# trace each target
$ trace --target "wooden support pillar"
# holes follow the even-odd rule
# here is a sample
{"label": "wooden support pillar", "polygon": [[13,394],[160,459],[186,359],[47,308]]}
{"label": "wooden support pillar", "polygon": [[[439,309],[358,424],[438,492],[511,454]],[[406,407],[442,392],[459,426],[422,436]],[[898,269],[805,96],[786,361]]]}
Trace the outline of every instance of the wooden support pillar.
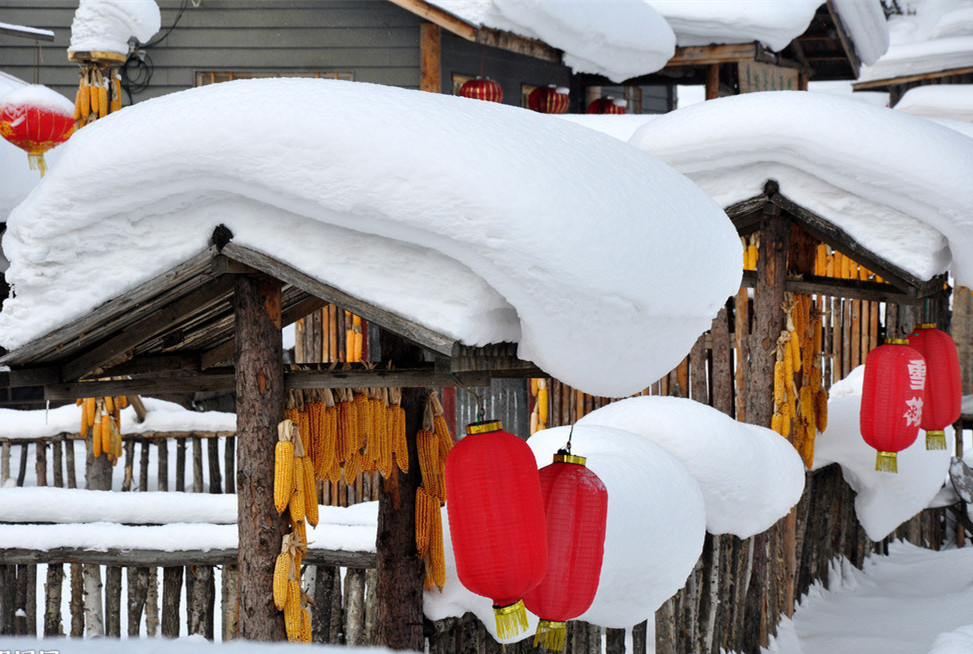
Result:
{"label": "wooden support pillar", "polygon": [[436,93],[440,93],[442,89],[441,54],[441,28],[437,25],[430,23],[424,23],[420,28],[420,65],[421,71],[420,90]]}
{"label": "wooden support pillar", "polygon": [[252,640],[272,641],[285,639],[283,615],[274,605],[272,594],[274,562],[280,551],[282,537],[288,531],[286,518],[277,514],[273,500],[274,460],[277,426],[284,416],[284,394],[281,325],[281,282],[266,275],[239,275],[236,279],[234,298],[236,333],[235,355],[238,458],[239,616],[240,637]]}
{"label": "wooden support pillar", "polygon": [[711,64],[706,71],[705,96],[705,100],[717,99],[719,97],[720,75],[720,64]]}
{"label": "wooden support pillar", "polygon": [[423,561],[417,554],[415,539],[415,494],[420,482],[418,456],[415,436],[421,425],[426,390],[418,388],[403,389],[401,403],[406,415],[406,427],[408,440],[409,474],[399,472],[397,498],[385,491],[385,481],[379,497],[379,510],[376,540],[377,560],[377,591],[376,628],[377,644],[394,649],[422,651],[424,647],[422,598],[423,594]]}

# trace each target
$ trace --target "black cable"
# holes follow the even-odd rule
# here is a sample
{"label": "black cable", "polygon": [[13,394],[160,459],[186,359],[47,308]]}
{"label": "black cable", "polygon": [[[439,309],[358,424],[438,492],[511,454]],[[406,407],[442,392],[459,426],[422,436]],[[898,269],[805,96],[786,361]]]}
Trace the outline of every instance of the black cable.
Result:
{"label": "black cable", "polygon": [[122,85],[129,97],[129,104],[133,102],[132,96],[145,90],[149,85],[152,76],[153,68],[152,60],[146,52],[139,51],[129,55],[126,61],[119,69]]}
{"label": "black cable", "polygon": [[154,46],[166,39],[176,26],[181,18],[190,0],[184,0],[172,24],[163,35],[143,45],[142,47],[146,48]]}

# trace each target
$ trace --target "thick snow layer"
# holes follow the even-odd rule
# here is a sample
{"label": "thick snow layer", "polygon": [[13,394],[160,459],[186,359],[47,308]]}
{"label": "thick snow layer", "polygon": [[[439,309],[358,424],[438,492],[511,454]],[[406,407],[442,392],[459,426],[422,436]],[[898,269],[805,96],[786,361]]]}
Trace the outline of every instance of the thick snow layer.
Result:
{"label": "thick snow layer", "polygon": [[[577,619],[606,627],[627,628],[653,616],[655,610],[682,587],[700,555],[705,531],[703,500],[698,486],[683,465],[664,450],[639,436],[612,428],[577,425],[572,436],[572,454],[587,457],[587,465],[605,483],[609,496],[604,556],[599,586],[591,607]],[[445,538],[447,582],[442,594],[435,590],[425,592],[424,608],[426,616],[433,620],[472,611],[496,638],[491,600],[468,592],[457,580],[448,534]],[[539,468],[551,463],[554,452],[565,445],[570,429],[561,427],[535,433],[528,441],[534,453]],[[533,635],[536,618],[531,615],[529,633],[521,634],[519,639]],[[449,530],[444,514],[444,535]]]}
{"label": "thick snow layer", "polygon": [[847,98],[861,101],[873,106],[887,108],[889,105],[889,93],[880,91],[865,91],[853,92],[852,82],[846,81],[838,80],[836,81],[821,81],[808,83],[808,91],[815,93],[823,93],[833,95],[843,96]]}
{"label": "thick snow layer", "polygon": [[[2,511],[2,522],[15,521],[38,523],[49,521],[55,524],[0,524],[0,547],[42,550],[71,547],[102,551],[109,549],[148,549],[166,551],[214,550],[237,547],[236,495],[215,495],[167,492],[149,493],[96,491],[42,488],[0,488],[0,499],[4,502],[34,501],[47,502],[52,500],[65,503],[61,508],[41,504],[31,505],[29,510],[5,506]],[[377,520],[377,501],[346,507],[320,506],[318,527],[308,527],[309,548],[360,552],[374,552]],[[91,493],[101,493],[105,499],[100,500]],[[74,522],[70,522],[72,508],[75,512]],[[93,504],[104,504],[104,508],[92,507]]]}
{"label": "thick snow layer", "polygon": [[[308,653],[315,654],[391,654],[395,651],[381,647],[354,647],[343,645],[328,645],[297,643],[273,643],[239,640],[226,643],[209,642],[199,635],[174,639],[156,638],[139,640],[137,645],[133,645],[133,640],[110,638],[79,639],[49,638],[39,639],[24,637],[4,636],[3,644],[4,650],[14,650],[23,654],[33,651],[37,654],[56,652],[75,654],[300,654]],[[128,603],[122,602],[123,620]],[[217,638],[220,631],[217,627]]]}
{"label": "thick snow layer", "polygon": [[661,70],[674,54],[675,36],[666,21],[643,0],[615,0],[609,3],[586,0],[570,2],[551,2],[543,0],[433,0],[433,4],[459,17],[470,24],[514,32],[530,38],[536,38],[564,52],[563,62],[579,73],[601,74],[616,82]]}
{"label": "thick snow layer", "polygon": [[743,539],[766,530],[796,505],[804,489],[805,469],[801,458],[791,444],[770,429],[738,422],[716,409],[685,398],[641,396],[612,403],[594,411],[578,421],[578,425],[596,425],[617,428],[646,437],[666,450],[686,466],[701,488],[706,510],[707,531],[714,534],[731,533]]}
{"label": "thick snow layer", "polygon": [[0,31],[9,30],[20,33],[25,36],[30,35],[35,35],[41,37],[48,37],[52,39],[55,35],[54,31],[1,22],[0,23]]}
{"label": "thick snow layer", "polygon": [[[145,421],[137,422],[134,407],[129,406],[121,411],[121,430],[123,434],[137,434],[157,432],[183,433],[236,432],[236,417],[234,413],[210,411],[191,411],[171,402],[146,397],[141,399],[146,410]],[[0,408],[0,438],[15,440],[22,439],[33,439],[77,432],[80,428],[81,408],[70,404],[53,409],[24,411]]]}
{"label": "thick snow layer", "polygon": [[973,143],[956,137],[955,132],[922,119],[832,95],[800,92],[765,92],[723,98],[667,113],[639,129],[629,143],[659,157],[692,179],[724,207],[760,194],[767,179],[779,181],[780,193],[844,230],[855,240],[888,261],[925,280],[950,268],[959,284],[973,285]]}
{"label": "thick snow layer", "polygon": [[10,105],[51,110],[63,114],[73,115],[74,109],[74,103],[55,91],[43,85],[35,84],[29,84],[6,91],[0,98],[0,108]]}
{"label": "thick snow layer", "polygon": [[98,51],[128,54],[129,50],[128,40],[134,36],[140,43],[146,43],[161,28],[161,17],[159,7],[154,0],[80,0],[79,6],[75,13],[71,28],[71,38],[68,52]]}
{"label": "thick snow layer", "polygon": [[708,45],[714,43],[742,43],[758,41],[776,52],[782,50],[795,38],[806,30],[821,0],[788,0],[784,1],[750,0],[738,0],[732,3],[721,0],[696,0],[689,2],[682,0],[644,0],[663,16],[676,34],[677,44],[681,46]]}
{"label": "thick snow layer", "polygon": [[973,66],[973,3],[968,0],[935,0],[917,3],[915,14],[894,15],[890,17],[888,23],[890,42],[887,52],[872,65],[862,67],[859,82],[889,79],[925,73],[958,69]]}
{"label": "thick snow layer", "polygon": [[626,114],[622,115],[594,114],[551,114],[558,118],[592,129],[613,137],[626,143],[641,126],[657,118],[661,114]]}
{"label": "thick snow layer", "polygon": [[862,569],[858,570],[845,559],[833,563],[827,590],[819,582],[813,585],[791,619],[784,618],[778,628],[777,638],[763,652],[785,654],[967,654],[973,650],[973,631],[969,608],[973,598],[973,588],[968,571],[973,567],[973,548],[933,551],[902,542],[892,542],[887,556],[873,555],[866,559]]}
{"label": "thick snow layer", "polygon": [[965,84],[955,85],[933,85],[914,87],[908,90],[895,106],[895,109],[912,115],[930,118],[940,118],[968,122],[973,122],[973,85]]}
{"label": "thick snow layer", "polygon": [[882,2],[878,0],[832,0],[833,7],[853,44],[859,60],[865,65],[873,64],[888,51],[890,43],[890,34]]}
{"label": "thick snow layer", "polygon": [[[634,393],[675,366],[740,282],[740,242],[723,211],[688,180],[657,160],[604,135],[516,107],[362,83],[308,79],[265,79],[206,86],[143,102],[96,122],[73,137],[57,169],[11,214],[4,240],[15,296],[5,301],[0,323],[3,345],[13,350],[204,250],[217,223],[228,225],[237,243],[266,253],[322,281],[472,345],[505,340],[519,342],[519,355],[567,383],[593,394],[615,396]],[[122,192],[107,194],[96,181],[108,176]],[[254,105],[270,120],[254,125]]]}
{"label": "thick snow layer", "polygon": [[[897,473],[875,471],[876,451],[865,443],[860,432],[860,414],[861,394],[864,366],[859,366],[845,379],[832,386],[828,406],[828,428],[816,438],[814,469],[836,462],[841,466],[844,479],[856,493],[855,505],[857,517],[870,539],[878,542],[902,523],[928,507],[943,485],[951,459],[949,450],[925,450],[925,434],[921,432],[915,443],[897,454]],[[947,444],[953,441],[953,430],[946,428]]]}

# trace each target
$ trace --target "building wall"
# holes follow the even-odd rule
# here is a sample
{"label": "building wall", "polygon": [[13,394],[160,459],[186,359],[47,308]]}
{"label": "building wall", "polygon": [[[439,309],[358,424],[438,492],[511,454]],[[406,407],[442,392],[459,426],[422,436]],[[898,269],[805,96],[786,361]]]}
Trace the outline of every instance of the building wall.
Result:
{"label": "building wall", "polygon": [[[182,0],[157,0],[162,12],[162,29],[153,39],[159,39],[173,24],[183,4],[185,8],[175,27],[162,42],[146,48],[147,62],[130,62],[129,78],[148,83],[143,91],[133,93],[134,102],[192,87],[198,73],[229,71],[254,74],[283,74],[348,73],[353,80],[412,88],[419,88],[419,18],[385,0],[199,0],[199,7]],[[38,46],[33,41],[8,35],[0,35],[0,69],[28,81],[47,85],[73,99],[78,79],[77,66],[66,60],[71,24],[78,1],[52,0],[5,0],[0,7],[0,22],[54,30],[56,41]]]}

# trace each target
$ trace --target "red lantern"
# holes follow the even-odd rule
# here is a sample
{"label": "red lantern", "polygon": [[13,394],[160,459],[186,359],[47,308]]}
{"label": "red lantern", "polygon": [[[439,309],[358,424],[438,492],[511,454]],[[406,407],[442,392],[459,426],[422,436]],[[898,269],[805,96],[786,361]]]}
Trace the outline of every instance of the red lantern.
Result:
{"label": "red lantern", "polygon": [[568,110],[569,102],[568,90],[565,88],[558,88],[552,85],[547,87],[540,87],[533,90],[528,97],[528,108],[541,113],[552,114],[563,114]]}
{"label": "red lantern", "polygon": [[609,97],[602,97],[589,104],[587,111],[588,114],[617,114],[619,115],[627,113],[627,106],[625,100],[621,99],[616,99]]}
{"label": "red lantern", "polygon": [[585,458],[559,451],[554,457],[554,462],[540,470],[539,475],[545,509],[548,550],[548,571],[540,584],[525,594],[524,601],[527,608],[541,618],[533,645],[560,652],[564,646],[567,621],[578,617],[591,605],[597,590],[602,563],[606,525],[608,496],[605,486],[595,473],[585,467]]}
{"label": "red lantern", "polygon": [[478,77],[467,81],[460,87],[459,95],[468,98],[501,103],[503,99],[503,90],[499,83],[493,80],[485,78]]}
{"label": "red lantern", "polygon": [[944,429],[958,420],[961,412],[962,394],[962,384],[957,349],[952,337],[944,331],[937,329],[935,323],[925,323],[917,326],[909,338],[909,345],[922,354],[928,367],[928,379],[922,416],[922,429],[926,430],[926,449],[946,449]]}
{"label": "red lantern", "polygon": [[452,448],[447,457],[444,475],[448,497],[447,508],[452,544],[459,580],[469,591],[493,599],[498,637],[505,638],[513,636],[527,628],[527,619],[522,596],[543,579],[547,566],[547,551],[544,508],[535,458],[525,441],[501,429],[499,420],[467,425],[467,435]]}
{"label": "red lantern", "polygon": [[916,439],[922,420],[925,395],[926,361],[918,351],[908,346],[908,339],[891,339],[870,352],[866,358],[860,416],[860,429],[865,441],[872,447],[878,450],[876,469],[897,473],[896,453],[910,446]]}
{"label": "red lantern", "polygon": [[27,152],[30,168],[34,170],[40,170],[42,177],[46,169],[43,156],[45,152],[68,139],[74,128],[74,107],[71,102],[59,94],[41,85],[29,85],[5,94],[0,101],[0,133],[4,138]]}

